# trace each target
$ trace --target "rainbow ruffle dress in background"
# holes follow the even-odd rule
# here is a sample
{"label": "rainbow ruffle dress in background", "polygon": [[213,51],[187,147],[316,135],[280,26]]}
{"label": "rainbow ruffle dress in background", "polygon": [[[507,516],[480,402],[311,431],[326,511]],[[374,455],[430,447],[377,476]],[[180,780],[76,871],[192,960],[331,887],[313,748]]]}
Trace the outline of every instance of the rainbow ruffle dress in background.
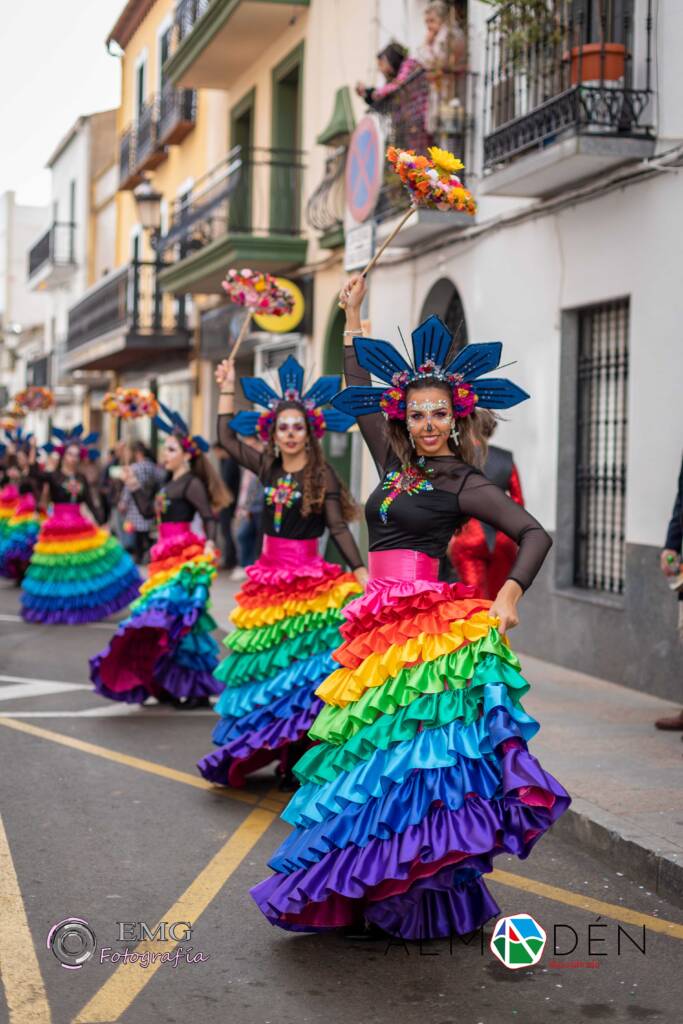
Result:
{"label": "rainbow ruffle dress in background", "polygon": [[17,487],[13,484],[9,484],[0,489],[0,542],[6,534],[9,522],[14,513],[19,500],[19,492]]}
{"label": "rainbow ruffle dress in background", "polygon": [[236,597],[238,606],[230,618],[237,628],[224,639],[232,655],[222,661],[215,674],[225,688],[214,709],[222,716],[213,733],[213,741],[221,748],[205,756],[197,765],[204,778],[223,785],[242,786],[249,773],[279,758],[281,775],[287,775],[289,749],[303,741],[322,704],[314,695],[315,688],[333,669],[332,651],[338,644],[342,607],[362,590],[352,574],[318,556],[317,540],[292,540],[266,535],[261,558],[246,570],[249,578]]}
{"label": "rainbow ruffle dress in background", "polygon": [[20,580],[26,572],[39,532],[41,520],[37,510],[35,498],[31,492],[20,496],[13,515],[5,521],[6,525],[0,534],[0,576]]}
{"label": "rainbow ruffle dress in background", "polygon": [[77,502],[53,504],[51,514],[41,526],[28,569],[23,579],[21,592],[22,616],[28,621],[55,624],[73,624],[101,620],[128,605],[137,594],[140,578],[134,563],[116,539],[84,517]]}
{"label": "rainbow ruffle dress in background", "polygon": [[216,570],[214,561],[204,553],[205,543],[185,522],[161,522],[160,539],[151,549],[148,580],[140,587],[140,596],[131,607],[131,615],[120,624],[114,637],[106,649],[90,660],[91,679],[99,695],[130,703],[141,703],[148,697],[166,694],[176,699],[208,696],[221,691],[222,685],[212,676],[218,661],[218,644],[210,634],[217,625],[208,612],[210,589]]}
{"label": "rainbow ruffle dress in background", "polygon": [[344,642],[335,653],[337,668],[316,691],[325,704],[309,733],[319,743],[308,750],[293,769],[302,784],[281,817],[296,828],[269,862],[276,874],[251,890],[258,905],[270,922],[291,931],[321,931],[370,922],[392,935],[412,940],[470,933],[501,911],[482,880],[500,853],[526,858],[533,846],[569,805],[569,795],[527,750],[527,743],[540,727],[522,708],[521,698],[530,687],[520,674],[519,662],[489,616],[490,601],[471,598],[469,588],[435,581],[373,578],[364,595],[345,609]]}

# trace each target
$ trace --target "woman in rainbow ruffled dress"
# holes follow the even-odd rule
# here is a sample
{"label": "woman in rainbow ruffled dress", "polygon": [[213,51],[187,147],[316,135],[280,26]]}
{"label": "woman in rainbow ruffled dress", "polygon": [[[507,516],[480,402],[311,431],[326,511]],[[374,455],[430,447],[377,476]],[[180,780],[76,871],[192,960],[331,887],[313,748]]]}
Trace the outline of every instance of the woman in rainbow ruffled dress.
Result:
{"label": "woman in rainbow ruffled dress", "polygon": [[[100,453],[94,448],[99,435],[92,433],[85,436],[81,425],[69,431],[53,428],[56,445],[49,443],[44,449],[59,456],[58,466],[53,472],[36,471],[36,481],[47,488],[52,510],[41,526],[22,584],[21,597],[23,619],[31,622],[73,624],[101,620],[128,605],[137,595],[140,577],[130,557],[114,537],[97,525],[97,512],[86,477],[80,470],[84,459],[96,459]],[[85,517],[81,511],[82,503],[88,508],[93,520]]]}
{"label": "woman in rainbow ruffled dress", "polygon": [[[251,891],[269,922],[294,931],[344,930],[370,936],[385,933],[407,939],[437,938],[474,931],[501,911],[482,880],[500,852],[526,858],[536,842],[569,806],[569,795],[526,748],[540,725],[524,711],[520,698],[529,689],[505,634],[517,621],[517,603],[540,569],[552,541],[537,521],[476,470],[476,407],[505,410],[529,396],[509,380],[480,376],[500,365],[501,344],[471,344],[450,360],[451,336],[438,317],[431,317],[412,333],[414,360],[412,365],[388,342],[361,338],[360,306],[366,288],[362,277],[352,277],[341,294],[347,310],[345,365],[348,387],[332,404],[355,417],[380,473],[380,482],[365,506],[370,538],[369,581],[365,594],[344,609],[343,642],[334,655],[339,666],[316,690],[325,705],[308,734],[318,741],[293,768],[301,784],[282,816],[296,828],[269,862],[276,873]],[[474,598],[464,585],[438,582],[438,566],[455,527],[471,515],[510,535],[519,546],[516,562],[494,601]],[[370,369],[384,384],[370,387]]]}
{"label": "woman in rainbow ruffled dress", "polygon": [[[354,419],[333,409],[321,409],[340,388],[340,376],[322,377],[303,393],[304,370],[292,356],[278,369],[281,396],[259,378],[243,378],[241,384],[246,398],[267,410],[263,413],[243,411],[234,416],[234,365],[226,359],[215,373],[221,389],[218,428],[218,441],[239,464],[257,474],[265,489],[263,553],[246,571],[248,578],[236,598],[238,606],[230,618],[237,628],[224,639],[231,652],[215,673],[226,687],[215,708],[221,716],[212,737],[219,749],[206,755],[197,765],[204,778],[223,785],[243,786],[247,774],[275,760],[282,788],[294,788],[291,765],[310,744],[306,733],[322,705],[314,694],[316,686],[336,667],[331,653],[338,644],[343,605],[360,593],[367,574],[347,523],[356,513],[355,506],[333,469],[325,462],[319,440],[326,430],[347,431]],[[319,540],[326,528],[352,573],[324,560],[319,553]],[[266,449],[261,452],[239,438],[258,435]]]}
{"label": "woman in rainbow ruffled dress", "polygon": [[[159,539],[150,552],[149,575],[132,607],[130,616],[121,622],[108,647],[90,660],[90,678],[100,696],[129,703],[142,703],[150,697],[184,710],[209,706],[209,696],[223,689],[212,674],[218,662],[218,644],[210,634],[217,625],[208,612],[210,587],[216,572],[217,513],[229,503],[229,495],[205,456],[210,446],[200,435],[192,436],[181,415],[161,405],[164,416],[155,417],[156,424],[167,436],[160,461],[171,477],[167,482],[144,490],[130,468],[124,480],[144,518],[156,516],[159,523]],[[206,537],[201,537],[191,530],[195,515],[200,516]]]}

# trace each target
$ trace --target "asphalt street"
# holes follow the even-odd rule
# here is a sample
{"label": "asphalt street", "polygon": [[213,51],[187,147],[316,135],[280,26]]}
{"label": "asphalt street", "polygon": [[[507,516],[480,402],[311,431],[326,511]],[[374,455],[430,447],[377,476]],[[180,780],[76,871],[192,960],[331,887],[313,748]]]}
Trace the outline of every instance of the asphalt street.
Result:
{"label": "asphalt street", "polygon": [[[182,712],[156,705],[133,709],[104,701],[89,691],[86,660],[106,643],[113,624],[71,627],[25,625],[18,616],[18,592],[9,584],[0,582],[0,907],[1,1022],[122,1022],[126,1024],[235,1022],[242,1024],[361,1021],[370,1024],[481,1024],[603,1021],[607,1022],[680,1021],[683,1002],[683,912],[604,862],[552,835],[545,836],[526,861],[500,856],[489,886],[505,915],[529,913],[549,936],[539,964],[514,971],[498,962],[487,947],[494,922],[470,942],[414,944],[358,943],[340,936],[295,935],[270,927],[252,903],[248,889],[268,874],[267,860],[289,829],[278,817],[285,798],[276,790],[272,773],[265,769],[246,791],[219,791],[204,783],[194,769],[196,760],[210,749],[214,712]],[[96,953],[80,970],[65,970],[46,943],[52,927],[67,918],[82,918],[96,935]],[[192,936],[157,945],[119,939],[120,922],[146,923],[153,931],[159,921],[192,923]],[[110,957],[122,950],[173,950],[180,944],[200,963],[114,964]]]}

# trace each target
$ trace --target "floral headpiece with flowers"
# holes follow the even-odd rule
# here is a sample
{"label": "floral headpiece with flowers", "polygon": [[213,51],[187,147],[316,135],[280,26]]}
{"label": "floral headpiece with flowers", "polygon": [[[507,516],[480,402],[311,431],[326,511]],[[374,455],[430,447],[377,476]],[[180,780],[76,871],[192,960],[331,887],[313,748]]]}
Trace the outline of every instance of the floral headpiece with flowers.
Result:
{"label": "floral headpiece with flowers", "polygon": [[480,378],[499,366],[502,353],[502,342],[468,344],[451,360],[447,362],[452,343],[452,335],[438,316],[432,315],[411,333],[414,362],[410,365],[399,351],[387,341],[360,337],[353,338],[358,363],[390,387],[349,386],[331,400],[335,408],[353,417],[380,412],[389,420],[406,420],[406,393],[410,384],[425,378],[445,381],[450,385],[455,418],[463,418],[472,414],[477,406],[490,409],[507,409],[528,398],[528,393],[506,378]]}
{"label": "floral headpiece with flowers", "polygon": [[103,411],[111,413],[123,419],[133,419],[145,417],[153,417],[159,414],[159,404],[154,395],[149,391],[132,388],[117,387],[115,391],[106,393],[102,401],[101,407]]}
{"label": "floral headpiece with flowers", "polygon": [[99,438],[99,433],[93,432],[83,436],[84,426],[80,424],[68,431],[57,427],[52,427],[52,436],[57,439],[58,443],[54,444],[50,441],[43,446],[43,450],[49,454],[56,451],[61,457],[69,447],[73,445],[78,446],[81,460],[87,460],[94,461],[100,457],[100,451],[95,446]]}
{"label": "floral headpiece with flowers", "polygon": [[346,432],[354,422],[353,417],[333,409],[321,409],[339,390],[341,382],[340,375],[322,376],[304,393],[304,369],[293,356],[289,356],[277,370],[282,391],[280,395],[262,378],[250,377],[241,379],[242,390],[248,400],[264,408],[265,412],[241,411],[231,420],[230,425],[235,431],[245,436],[256,435],[263,441],[267,442],[282,402],[294,401],[302,405],[314,436],[320,439],[326,431]]}
{"label": "floral headpiece with flowers", "polygon": [[160,415],[155,415],[153,421],[162,432],[176,437],[184,450],[193,458],[209,451],[209,443],[199,435],[191,435],[189,428],[182,416],[162,403],[158,404],[164,415],[165,419]]}

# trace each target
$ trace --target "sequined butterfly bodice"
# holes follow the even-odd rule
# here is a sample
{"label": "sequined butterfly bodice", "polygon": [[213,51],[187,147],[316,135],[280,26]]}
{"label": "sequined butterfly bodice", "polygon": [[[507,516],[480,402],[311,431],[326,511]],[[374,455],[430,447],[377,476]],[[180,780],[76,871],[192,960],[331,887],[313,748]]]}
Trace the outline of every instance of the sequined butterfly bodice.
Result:
{"label": "sequined butterfly bodice", "polygon": [[264,487],[265,500],[266,504],[273,508],[273,523],[276,533],[281,532],[283,511],[292,508],[296,501],[300,500],[302,496],[296,479],[290,474],[276,478],[275,484]]}

